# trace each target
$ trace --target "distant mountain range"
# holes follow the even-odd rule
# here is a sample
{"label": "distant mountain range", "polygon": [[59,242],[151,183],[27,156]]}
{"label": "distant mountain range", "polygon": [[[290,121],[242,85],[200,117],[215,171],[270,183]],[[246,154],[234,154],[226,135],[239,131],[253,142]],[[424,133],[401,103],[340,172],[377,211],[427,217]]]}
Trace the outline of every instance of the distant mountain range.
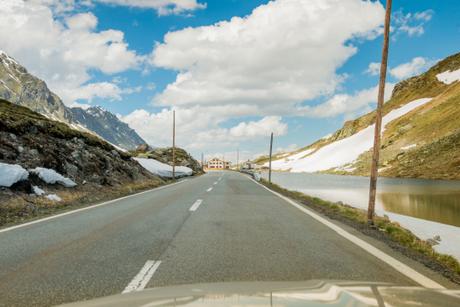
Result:
{"label": "distant mountain range", "polygon": [[0,51],[0,97],[15,104],[24,106],[53,120],[64,122],[73,128],[82,131],[91,132],[97,135],[116,146],[126,149],[135,149],[138,145],[146,143],[138,134],[125,123],[121,122],[115,115],[99,107],[91,107],[85,110],[81,108],[70,108],[66,106],[58,96],[49,90],[45,82],[32,75],[22,66],[15,60],[9,56],[4,52]]}
{"label": "distant mountain range", "polygon": [[[379,172],[382,176],[395,177],[442,179],[460,179],[460,52],[439,62],[426,72],[398,83],[394,88],[391,99],[384,104],[383,110],[382,141]],[[369,175],[372,153],[375,111],[353,120],[347,121],[342,128],[332,134],[296,151],[277,154],[272,164],[273,169],[294,172],[318,172],[357,175]],[[260,157],[255,163],[268,165],[266,157]]]}
{"label": "distant mountain range", "polygon": [[101,137],[113,144],[114,144],[125,149],[135,149],[138,145],[146,143],[138,134],[125,123],[120,121],[114,114],[97,106],[93,106],[85,110],[81,108],[70,108],[74,121],[79,125],[83,126],[89,130],[97,133]]}

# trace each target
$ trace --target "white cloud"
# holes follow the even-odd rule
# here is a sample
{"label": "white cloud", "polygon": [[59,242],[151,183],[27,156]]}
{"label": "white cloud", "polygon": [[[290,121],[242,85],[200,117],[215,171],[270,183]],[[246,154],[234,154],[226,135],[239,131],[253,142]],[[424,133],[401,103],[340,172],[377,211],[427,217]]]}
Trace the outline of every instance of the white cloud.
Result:
{"label": "white cloud", "polygon": [[281,122],[281,116],[267,116],[258,121],[242,122],[236,126],[229,129],[229,135],[236,138],[250,138],[259,136],[268,135],[272,132],[276,135],[284,135],[288,130],[287,124]]}
{"label": "white cloud", "polygon": [[[286,134],[288,127],[280,116],[328,116],[319,111],[307,112],[304,105],[309,99],[332,95],[347,76],[335,71],[356,52],[355,39],[372,39],[381,32],[384,10],[379,2],[355,0],[313,0],[308,2],[299,0],[276,0],[257,8],[245,18],[237,17],[208,26],[190,28],[168,33],[164,38],[164,42],[156,44],[150,60],[154,66],[178,71],[177,79],[154,98],[154,104],[173,108],[177,110],[178,143],[192,150],[218,148],[235,148],[243,140],[261,140],[273,131],[277,135]],[[144,110],[138,110],[124,117],[124,121],[139,132],[143,138],[157,146],[170,145],[170,131],[165,133],[171,125],[170,111],[166,110],[156,113],[150,113]],[[229,128],[221,127],[227,120],[246,116],[258,116],[257,120],[243,122]],[[342,107],[335,110],[335,114],[357,109]]]}
{"label": "white cloud", "polygon": [[126,6],[133,7],[151,9],[157,10],[159,15],[178,14],[198,9],[202,9],[206,7],[206,4],[197,2],[196,0],[94,0],[97,2],[106,3],[106,4]]}
{"label": "white cloud", "polygon": [[[177,143],[181,146],[191,149],[216,148],[227,146],[236,146],[240,142],[263,137],[269,135],[272,131],[277,136],[286,134],[288,128],[287,124],[283,122],[281,116],[266,116],[256,121],[242,122],[230,128],[221,128],[220,124],[233,115],[237,115],[239,111],[233,112],[229,107],[217,107],[207,108],[196,107],[188,109],[176,108],[176,121]],[[172,124],[172,111],[165,109],[157,113],[150,113],[142,108],[120,118],[125,122],[129,124],[131,128],[135,129],[146,141],[155,146],[171,146]]]}
{"label": "white cloud", "polygon": [[409,62],[401,64],[389,70],[390,75],[394,77],[399,80],[408,78],[421,73],[428,69],[428,68],[434,64],[434,61],[421,57],[415,57]]}
{"label": "white cloud", "polygon": [[[5,51],[15,58],[33,74],[45,80],[51,89],[57,93],[67,104],[71,104],[75,101],[75,97],[89,97],[93,87],[100,87],[100,83],[93,86],[87,83],[91,81],[90,70],[98,70],[106,74],[113,74],[137,67],[140,57],[133,51],[129,49],[125,41],[123,32],[114,30],[96,31],[97,19],[92,13],[73,14],[68,12],[74,5],[73,1],[37,0],[33,1],[11,0],[3,0],[0,9],[0,44]],[[65,19],[55,17],[56,6],[60,3],[60,11],[67,10]],[[118,96],[112,93],[104,92],[104,94],[114,98]],[[80,89],[85,93],[77,94]]]}
{"label": "white cloud", "polygon": [[395,31],[393,38],[395,38],[401,33],[405,33],[409,36],[419,36],[423,35],[425,31],[424,27],[427,22],[431,20],[434,14],[434,10],[428,10],[420,12],[410,13],[404,14],[401,9],[393,14],[393,23]]}
{"label": "white cloud", "polygon": [[122,91],[116,84],[107,82],[100,82],[96,83],[92,83],[85,85],[79,87],[78,89],[66,91],[64,92],[65,96],[70,97],[71,101],[84,100],[90,102],[96,97],[109,99],[112,100],[121,100],[121,95]]}
{"label": "white cloud", "polygon": [[155,98],[154,103],[159,105],[188,107],[198,105],[231,105],[236,103],[254,106],[258,112],[268,115],[283,114],[287,111],[291,113],[295,110],[295,105],[305,100],[315,98],[322,95],[333,93],[344,77],[336,73],[336,69],[358,50],[349,40],[358,37],[365,38],[379,30],[382,23],[384,10],[381,3],[357,0],[314,0],[310,1],[292,0],[276,0],[257,8],[248,16],[244,18],[235,17],[228,21],[219,22],[215,25],[184,29],[166,34],[164,43],[156,45],[150,61],[156,66],[179,71],[177,79]]}
{"label": "white cloud", "polygon": [[379,75],[380,71],[380,69],[381,63],[377,62],[371,62],[368,67],[368,68],[365,72],[370,75],[374,76]]}
{"label": "white cloud", "polygon": [[[333,96],[325,102],[314,107],[308,106],[303,107],[299,115],[321,118],[322,117],[332,117],[344,114],[346,118],[349,118],[370,110],[370,106],[377,102],[378,86],[376,86],[371,88],[362,90],[357,92],[353,95],[345,94],[337,94]],[[385,101],[390,98],[394,85],[393,83],[387,83],[385,87]]]}
{"label": "white cloud", "polygon": [[76,30],[89,30],[94,29],[97,25],[98,21],[96,17],[91,13],[81,13],[71,16],[69,16],[66,20],[67,26],[68,24],[69,29]]}

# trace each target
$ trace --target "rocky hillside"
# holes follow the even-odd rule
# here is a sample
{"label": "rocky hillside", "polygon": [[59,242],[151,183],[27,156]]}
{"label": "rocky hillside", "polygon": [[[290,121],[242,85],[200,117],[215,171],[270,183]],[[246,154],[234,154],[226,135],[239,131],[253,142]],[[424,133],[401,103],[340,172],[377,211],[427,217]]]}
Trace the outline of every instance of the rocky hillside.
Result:
{"label": "rocky hillside", "polygon": [[[44,116],[34,112],[27,108],[16,105],[0,99],[0,164],[2,171],[0,178],[4,183],[9,171],[4,168],[14,166],[29,174],[11,186],[0,187],[0,225],[11,220],[14,216],[31,214],[30,208],[43,210],[75,203],[80,204],[114,197],[120,194],[125,194],[137,189],[147,188],[161,184],[163,180],[147,171],[127,154],[116,149],[111,145],[91,134],[72,129],[64,123],[50,120]],[[56,184],[51,177],[62,177],[57,182],[73,184]],[[40,175],[40,169],[45,171]]]}
{"label": "rocky hillside", "polygon": [[[164,148],[152,148],[145,144],[139,146],[136,150],[132,152],[133,156],[144,158],[154,159],[163,163],[170,165],[172,165],[172,147]],[[176,148],[175,151],[176,162],[176,166],[182,166],[187,167],[193,170],[193,175],[204,173],[199,162],[192,157],[188,152],[180,148]]]}
{"label": "rocky hillside", "polygon": [[[395,86],[391,99],[383,105],[384,126],[379,174],[385,176],[442,179],[460,179],[460,119],[460,58],[460,52],[439,62],[425,73],[405,80]],[[274,169],[297,172],[310,171],[345,174],[368,175],[370,171],[370,164],[375,111],[348,122],[331,136],[323,139],[294,152],[281,154],[275,157]],[[266,159],[260,159],[258,163],[264,163]]]}
{"label": "rocky hillside", "polygon": [[28,73],[27,70],[16,61],[0,50],[0,97],[11,102],[28,108],[45,116],[50,119],[57,120],[66,123],[75,129],[83,131],[88,131],[96,134],[113,144],[126,149],[133,149],[137,146],[145,142],[137,133],[126,124],[120,121],[116,116],[109,112],[97,107],[91,108],[84,110],[80,108],[67,108],[58,96],[49,90],[45,82]]}
{"label": "rocky hillside", "polygon": [[42,167],[53,169],[65,176],[70,178],[78,184],[89,183],[100,185],[115,185],[134,180],[139,180],[153,178],[150,174],[131,158],[129,154],[120,151],[92,134],[82,132],[69,128],[66,124],[50,120],[45,117],[26,108],[12,104],[4,100],[0,100],[0,162],[18,164],[27,169]]}

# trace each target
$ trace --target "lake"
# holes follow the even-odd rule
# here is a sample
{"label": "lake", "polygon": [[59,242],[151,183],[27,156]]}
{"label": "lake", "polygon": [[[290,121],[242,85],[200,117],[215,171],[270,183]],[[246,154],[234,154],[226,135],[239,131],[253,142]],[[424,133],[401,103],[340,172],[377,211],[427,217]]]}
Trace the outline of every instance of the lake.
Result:
{"label": "lake", "polygon": [[[421,179],[411,179],[379,178],[376,203],[376,212],[380,215],[387,213],[392,213],[440,223],[460,227],[460,181],[427,180]],[[369,177],[331,175],[325,174],[303,173],[273,172],[271,181],[285,188],[298,191],[308,195],[335,202],[341,201],[346,204],[361,208],[367,209],[368,199]],[[262,177],[268,180],[268,172],[263,172]]]}

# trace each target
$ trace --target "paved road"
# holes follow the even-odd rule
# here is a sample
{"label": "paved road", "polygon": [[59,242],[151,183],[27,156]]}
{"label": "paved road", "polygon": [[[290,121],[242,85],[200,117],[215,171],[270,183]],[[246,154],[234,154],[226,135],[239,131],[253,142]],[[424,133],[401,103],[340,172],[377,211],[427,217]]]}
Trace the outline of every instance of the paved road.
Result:
{"label": "paved road", "polygon": [[[246,176],[232,172],[212,172],[206,175],[171,186],[123,199],[104,205],[0,233],[0,305],[13,306],[45,306],[132,291],[137,288],[204,282],[239,281],[294,281],[316,279],[337,279],[392,282],[403,285],[416,285],[413,281],[377,258],[351,243],[323,224],[312,218],[252,181]],[[401,259],[412,266],[410,261]]]}

